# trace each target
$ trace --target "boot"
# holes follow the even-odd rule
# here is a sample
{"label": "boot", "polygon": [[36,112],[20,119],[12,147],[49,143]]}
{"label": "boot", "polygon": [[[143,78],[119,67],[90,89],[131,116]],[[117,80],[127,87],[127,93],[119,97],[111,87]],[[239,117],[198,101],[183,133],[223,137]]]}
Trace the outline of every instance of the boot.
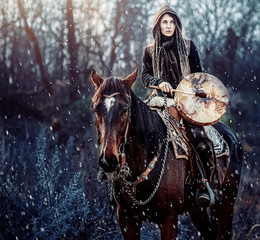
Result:
{"label": "boot", "polygon": [[[204,139],[197,145],[197,150],[200,156],[205,172],[206,177],[209,182],[209,186],[213,192],[215,198],[213,202],[219,201],[221,197],[220,194],[220,185],[219,183],[217,171],[215,163],[216,161],[213,145],[209,139]],[[202,206],[208,206],[210,203],[210,195],[209,191],[205,188],[199,191],[197,202]]]}
{"label": "boot", "polygon": [[[188,137],[191,142],[191,144],[198,154],[200,159],[198,164],[201,171],[199,171],[199,178],[203,179],[202,187],[199,188],[198,193],[197,201],[200,205],[207,206],[210,204],[210,195],[209,190],[212,194],[214,200],[220,200],[220,196],[219,189],[220,188],[215,162],[216,164],[216,159],[214,150],[212,142],[208,137],[203,127],[196,125],[190,123],[184,120],[185,129]],[[206,185],[211,189],[206,189],[205,185]]]}

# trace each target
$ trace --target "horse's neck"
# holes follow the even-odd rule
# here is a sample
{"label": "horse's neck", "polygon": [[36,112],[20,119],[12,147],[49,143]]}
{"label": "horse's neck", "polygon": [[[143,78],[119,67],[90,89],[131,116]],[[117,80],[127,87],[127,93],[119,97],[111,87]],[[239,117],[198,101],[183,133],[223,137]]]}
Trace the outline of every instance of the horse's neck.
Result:
{"label": "horse's neck", "polygon": [[147,165],[147,151],[145,148],[144,141],[143,143],[142,139],[138,138],[137,135],[131,135],[127,144],[126,151],[126,157],[127,157],[126,161],[134,175],[139,174],[143,172]]}
{"label": "horse's neck", "polygon": [[141,172],[145,170],[147,166],[157,152],[159,152],[159,143],[162,141],[159,139],[159,135],[163,135],[162,130],[163,129],[161,119],[147,107],[143,104],[142,109],[144,111],[138,110],[132,110],[132,116],[130,129],[130,133],[128,139],[128,145],[127,149],[128,161],[132,168],[137,170],[137,172]]}

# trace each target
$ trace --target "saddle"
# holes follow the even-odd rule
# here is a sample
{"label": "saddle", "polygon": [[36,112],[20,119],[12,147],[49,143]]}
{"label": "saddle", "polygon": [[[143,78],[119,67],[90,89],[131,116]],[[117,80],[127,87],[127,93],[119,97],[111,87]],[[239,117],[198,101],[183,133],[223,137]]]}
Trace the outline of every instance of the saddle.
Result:
{"label": "saddle", "polygon": [[[186,134],[184,121],[182,117],[178,113],[177,109],[175,107],[175,101],[171,98],[167,98],[167,109],[169,116],[169,122],[168,127],[166,120],[166,112],[165,108],[164,97],[158,96],[152,96],[145,102],[149,106],[151,110],[156,111],[166,125],[170,130],[170,138],[169,140],[173,147],[176,159],[185,159],[189,161],[190,165],[191,175],[194,175],[194,167],[193,152],[192,154],[193,149],[190,141]],[[213,147],[216,158],[216,164],[219,177],[224,175],[219,165],[223,165],[220,160],[220,157],[225,156],[223,155],[229,156],[229,148],[227,143],[221,135],[211,124],[207,126],[203,126],[205,132],[207,136],[211,141],[213,143]],[[220,177],[220,182],[222,182],[222,177]]]}

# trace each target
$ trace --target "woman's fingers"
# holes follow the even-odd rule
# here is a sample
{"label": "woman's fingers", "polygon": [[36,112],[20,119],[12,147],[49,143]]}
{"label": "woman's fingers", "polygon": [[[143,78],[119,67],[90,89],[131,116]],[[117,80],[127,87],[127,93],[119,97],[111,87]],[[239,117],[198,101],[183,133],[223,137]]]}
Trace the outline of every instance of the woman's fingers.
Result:
{"label": "woman's fingers", "polygon": [[161,91],[168,93],[171,93],[173,88],[171,86],[168,82],[162,82],[159,84],[159,89],[160,87]]}

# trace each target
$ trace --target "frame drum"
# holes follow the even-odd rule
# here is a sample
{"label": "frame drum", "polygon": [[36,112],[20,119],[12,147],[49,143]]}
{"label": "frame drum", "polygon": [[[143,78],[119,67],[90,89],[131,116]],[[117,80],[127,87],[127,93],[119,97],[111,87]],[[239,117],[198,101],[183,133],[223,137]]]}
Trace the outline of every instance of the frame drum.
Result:
{"label": "frame drum", "polygon": [[177,92],[175,93],[174,97],[176,104],[177,109],[180,114],[183,118],[189,122],[194,124],[203,126],[207,125],[211,125],[215,123],[220,120],[226,111],[229,101],[228,91],[224,85],[219,79],[212,75],[205,73],[194,73],[185,77],[180,83],[177,88],[178,90],[195,93],[198,92],[202,92],[206,93],[206,98],[194,95],[190,95]]}

